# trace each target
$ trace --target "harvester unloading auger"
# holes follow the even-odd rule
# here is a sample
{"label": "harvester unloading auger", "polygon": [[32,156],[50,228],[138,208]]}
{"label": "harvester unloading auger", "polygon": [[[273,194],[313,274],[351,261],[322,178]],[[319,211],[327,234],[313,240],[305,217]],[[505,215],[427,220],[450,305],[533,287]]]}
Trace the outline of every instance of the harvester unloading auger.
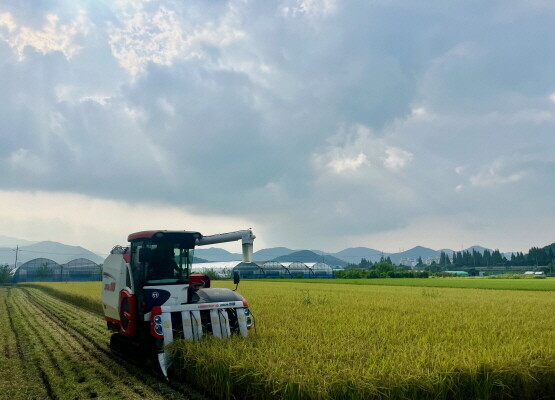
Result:
{"label": "harvester unloading auger", "polygon": [[[128,235],[129,247],[115,246],[105,261],[103,267],[102,297],[104,313],[108,328],[116,332],[111,339],[111,347],[116,348],[123,343],[134,351],[147,353],[151,351],[156,352],[162,373],[167,377],[169,361],[165,347],[178,337],[194,341],[207,334],[226,339],[234,333],[246,337],[253,325],[247,301],[237,292],[222,288],[210,288],[210,278],[201,274],[191,274],[194,248],[198,246],[242,240],[243,262],[252,262],[254,234],[248,230],[205,236],[198,232],[160,230],[139,232]],[[235,282],[238,283],[238,276],[234,276]]]}

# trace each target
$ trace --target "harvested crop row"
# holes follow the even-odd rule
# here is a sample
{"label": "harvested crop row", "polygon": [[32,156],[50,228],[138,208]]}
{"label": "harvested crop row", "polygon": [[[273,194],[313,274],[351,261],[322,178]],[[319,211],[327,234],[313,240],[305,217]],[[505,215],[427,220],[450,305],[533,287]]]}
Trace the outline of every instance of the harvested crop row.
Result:
{"label": "harvested crop row", "polygon": [[[48,398],[61,399],[108,398],[137,399],[148,398],[157,399],[172,398],[181,399],[185,396],[145,373],[132,374],[110,355],[107,345],[109,336],[106,331],[102,333],[95,328],[91,329],[88,336],[80,334],[75,328],[83,328],[88,324],[87,320],[95,316],[42,294],[39,299],[18,289],[14,289],[7,303],[11,306],[17,337],[28,343],[28,361],[38,372],[38,384],[42,383],[43,393],[19,398]],[[95,325],[102,324],[101,318],[96,317]],[[58,315],[71,315],[66,318],[57,318]],[[48,308],[55,303],[56,311]],[[102,340],[104,345],[98,345]]]}
{"label": "harvested crop row", "polygon": [[137,379],[152,388],[165,398],[182,398],[186,395],[193,398],[203,398],[199,394],[193,391],[188,387],[176,382],[170,382],[162,381],[148,372],[128,362],[122,362],[118,359],[113,357],[107,346],[111,333],[106,330],[104,320],[93,314],[47,295],[36,289],[25,289],[28,294],[28,300],[44,311],[47,316],[59,324],[63,324],[68,334],[87,347],[88,351],[92,353],[100,353],[99,357],[103,357],[103,363],[111,368],[124,368],[126,372],[120,377],[126,385],[133,385]]}
{"label": "harvested crop row", "polygon": [[46,389],[41,383],[40,370],[36,366],[29,362],[28,343],[20,336],[18,331],[14,322],[14,311],[11,299],[11,289],[5,288],[0,288],[0,314],[3,320],[0,324],[0,393],[2,397],[18,400],[18,399],[43,398],[47,397]]}

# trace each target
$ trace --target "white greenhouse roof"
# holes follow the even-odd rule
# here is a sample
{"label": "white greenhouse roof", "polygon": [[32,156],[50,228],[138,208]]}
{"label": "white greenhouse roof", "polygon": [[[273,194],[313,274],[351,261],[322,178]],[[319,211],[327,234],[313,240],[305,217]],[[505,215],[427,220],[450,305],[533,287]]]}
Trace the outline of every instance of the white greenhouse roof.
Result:
{"label": "white greenhouse roof", "polygon": [[225,270],[229,269],[230,270],[243,262],[241,261],[227,261],[225,262],[215,262],[201,263],[197,263],[193,264],[192,269],[193,272],[199,272],[205,269],[217,271]]}

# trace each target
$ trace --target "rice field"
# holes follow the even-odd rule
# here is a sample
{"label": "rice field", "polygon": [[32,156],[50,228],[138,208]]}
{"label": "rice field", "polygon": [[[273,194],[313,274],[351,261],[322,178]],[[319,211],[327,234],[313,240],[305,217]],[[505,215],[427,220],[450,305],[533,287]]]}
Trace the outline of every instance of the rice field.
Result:
{"label": "rice field", "polygon": [[[289,282],[309,283],[346,284],[356,285],[399,286],[422,287],[453,288],[484,289],[507,290],[555,291],[555,278],[550,278],[536,279],[532,278],[522,279],[502,279],[487,277],[451,277],[447,278],[431,278],[423,279],[407,278],[365,279],[297,279],[285,280]],[[284,279],[273,279],[272,282],[284,282]]]}
{"label": "rice field", "polygon": [[[390,286],[372,285],[327,283],[242,281],[238,289],[249,301],[256,323],[256,331],[247,339],[217,340],[209,338],[197,343],[178,341],[172,345],[173,373],[212,398],[295,399],[421,399],[552,398],[555,392],[555,294],[547,288],[553,279],[529,280],[544,287],[537,290],[485,290],[466,288]],[[511,288],[522,289],[523,280],[467,280],[502,285],[489,289]],[[49,284],[49,289],[79,295],[79,284]],[[458,284],[466,279],[451,278],[443,280],[417,279],[413,281],[437,281]],[[89,299],[100,302],[98,282],[98,291],[87,288]],[[217,281],[215,285],[231,287],[230,283]]]}

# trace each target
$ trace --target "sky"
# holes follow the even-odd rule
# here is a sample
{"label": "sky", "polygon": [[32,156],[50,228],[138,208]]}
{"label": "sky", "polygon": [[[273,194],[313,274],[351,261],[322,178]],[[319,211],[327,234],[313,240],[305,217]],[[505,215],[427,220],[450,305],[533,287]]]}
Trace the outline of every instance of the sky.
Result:
{"label": "sky", "polygon": [[[324,0],[226,1],[222,0],[0,1],[0,228],[3,235],[30,240],[53,240],[105,253],[115,244],[125,244],[128,233],[150,229],[186,229],[208,234],[252,228],[256,235],[255,248],[283,246],[333,252],[356,245],[392,252],[419,246],[459,250],[475,244],[515,252],[555,242],[555,5],[552,1],[474,1]],[[239,251],[238,243],[221,247]]]}

